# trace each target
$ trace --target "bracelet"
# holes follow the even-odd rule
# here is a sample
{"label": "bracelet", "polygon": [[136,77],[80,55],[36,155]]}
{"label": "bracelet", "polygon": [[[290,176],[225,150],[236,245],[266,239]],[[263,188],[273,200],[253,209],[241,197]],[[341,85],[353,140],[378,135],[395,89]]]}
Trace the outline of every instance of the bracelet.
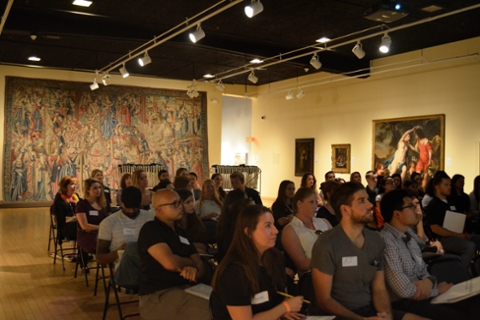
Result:
{"label": "bracelet", "polygon": [[285,307],[286,309],[286,313],[290,313],[291,311],[290,305],[289,305],[287,301],[283,301],[282,303]]}

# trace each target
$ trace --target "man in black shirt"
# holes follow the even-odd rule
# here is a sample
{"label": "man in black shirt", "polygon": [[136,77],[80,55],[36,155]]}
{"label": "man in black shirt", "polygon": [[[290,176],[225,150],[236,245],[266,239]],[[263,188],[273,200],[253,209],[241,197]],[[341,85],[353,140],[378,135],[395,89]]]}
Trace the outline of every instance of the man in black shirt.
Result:
{"label": "man in black shirt", "polygon": [[235,171],[230,176],[231,184],[233,189],[236,190],[240,190],[244,192],[255,204],[263,205],[260,195],[257,191],[251,188],[249,188],[245,186],[245,182],[243,174],[241,172]]}
{"label": "man in black shirt", "polygon": [[163,189],[156,192],[152,199],[152,204],[155,209],[155,219],[145,224],[140,231],[138,242],[138,249],[141,265],[140,288],[140,311],[142,318],[147,320],[170,319],[210,319],[208,301],[185,292],[184,289],[203,276],[205,272],[205,268],[194,246],[184,231],[174,223],[182,217],[183,212],[181,199],[176,192],[168,189]]}
{"label": "man in black shirt", "polygon": [[443,227],[446,211],[457,211],[456,207],[453,204],[449,203],[447,198],[450,194],[451,191],[450,178],[444,171],[438,171],[433,179],[433,183],[435,196],[433,198],[426,209],[427,219],[432,231],[438,238],[447,252],[451,252],[459,255],[464,265],[468,268],[476,250],[480,248],[480,237],[475,235],[471,235],[467,233],[461,233],[453,232]]}
{"label": "man in black shirt", "polygon": [[365,178],[367,183],[366,189],[368,196],[368,200],[373,204],[375,204],[375,200],[378,193],[377,183],[377,179],[375,173],[372,171],[367,171]]}

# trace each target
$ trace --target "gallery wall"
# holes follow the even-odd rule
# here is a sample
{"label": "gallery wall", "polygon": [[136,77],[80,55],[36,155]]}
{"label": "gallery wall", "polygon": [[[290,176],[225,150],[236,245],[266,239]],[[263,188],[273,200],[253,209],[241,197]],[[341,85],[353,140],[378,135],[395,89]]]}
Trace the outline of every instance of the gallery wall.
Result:
{"label": "gallery wall", "polygon": [[[296,80],[273,84],[268,87],[258,87],[257,98],[253,98],[252,134],[256,138],[252,148],[252,156],[258,156],[258,165],[262,170],[262,197],[275,198],[281,181],[287,179],[294,181],[298,189],[301,177],[294,177],[294,154],[295,138],[315,138],[315,161],[314,172],[318,182],[324,181],[324,174],[331,169],[331,144],[351,143],[352,171],[364,173],[372,168],[372,120],[441,114],[445,114],[445,171],[452,176],[460,172],[466,177],[465,191],[470,192],[473,188],[473,179],[479,172],[480,114],[480,57],[480,37],[446,45],[373,61],[372,68],[375,72],[385,72],[373,75],[366,79],[348,79],[328,75],[306,76],[297,80],[306,95],[301,99],[286,100],[285,96],[290,88],[296,94],[297,86]],[[350,174],[337,174],[348,181]],[[393,69],[399,70],[386,72]]]}

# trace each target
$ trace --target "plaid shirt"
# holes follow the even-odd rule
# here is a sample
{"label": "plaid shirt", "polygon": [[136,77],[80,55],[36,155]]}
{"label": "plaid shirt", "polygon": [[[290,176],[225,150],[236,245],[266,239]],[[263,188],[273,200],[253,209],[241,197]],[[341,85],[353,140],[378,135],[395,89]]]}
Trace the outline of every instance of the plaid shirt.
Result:
{"label": "plaid shirt", "polygon": [[[434,284],[430,297],[438,296],[437,282],[435,278],[428,273],[426,264],[423,260],[420,245],[424,246],[424,242],[409,228],[406,233],[403,233],[386,222],[383,230],[385,245],[385,275],[389,293],[392,302],[404,298],[411,298],[417,293],[417,288],[411,281],[421,280],[428,278],[432,280]],[[409,234],[411,239],[407,239]]]}

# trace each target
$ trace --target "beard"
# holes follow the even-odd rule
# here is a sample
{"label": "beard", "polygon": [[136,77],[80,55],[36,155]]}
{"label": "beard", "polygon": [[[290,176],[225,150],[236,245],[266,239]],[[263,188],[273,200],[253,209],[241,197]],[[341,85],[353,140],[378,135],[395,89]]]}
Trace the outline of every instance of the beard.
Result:
{"label": "beard", "polygon": [[368,213],[364,215],[358,214],[356,213],[351,216],[351,219],[354,224],[360,225],[364,225],[364,226],[372,222],[374,222],[373,210],[369,210],[369,212]]}

